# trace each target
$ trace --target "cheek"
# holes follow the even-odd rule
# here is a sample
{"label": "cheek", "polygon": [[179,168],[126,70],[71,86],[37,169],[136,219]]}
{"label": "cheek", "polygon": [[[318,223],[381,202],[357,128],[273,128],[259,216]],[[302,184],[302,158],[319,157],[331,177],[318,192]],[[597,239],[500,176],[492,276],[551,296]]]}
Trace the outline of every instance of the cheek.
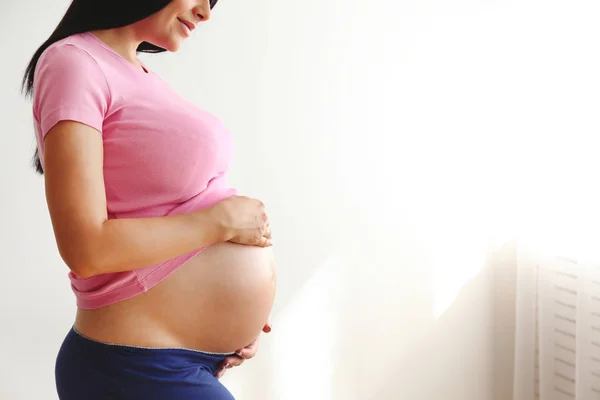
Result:
{"label": "cheek", "polygon": [[156,21],[152,34],[153,39],[152,43],[169,51],[175,51],[179,48],[182,38],[181,34],[178,30],[177,21],[173,22],[173,20],[165,20],[161,21]]}
{"label": "cheek", "polygon": [[189,10],[193,8],[197,0],[172,0],[170,4],[169,5],[175,12],[179,14],[184,13]]}
{"label": "cheek", "polygon": [[143,36],[147,37],[150,42],[157,46],[164,48],[169,51],[176,51],[180,46],[183,36],[177,21],[177,16],[181,14],[179,11],[179,7],[174,7],[181,1],[174,1],[169,7],[145,21],[145,23],[141,28],[145,31]]}
{"label": "cheek", "polygon": [[166,49],[170,51],[177,51],[180,46],[183,39],[179,29],[178,23],[171,23],[165,30],[165,40],[169,44],[165,43]]}

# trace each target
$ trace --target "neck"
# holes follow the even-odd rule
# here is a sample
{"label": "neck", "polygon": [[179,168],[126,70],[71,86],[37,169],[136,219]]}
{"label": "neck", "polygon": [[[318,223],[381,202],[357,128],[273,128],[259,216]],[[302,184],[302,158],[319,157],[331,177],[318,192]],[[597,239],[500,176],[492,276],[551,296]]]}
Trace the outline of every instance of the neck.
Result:
{"label": "neck", "polygon": [[137,39],[135,34],[130,27],[125,27],[121,28],[117,28],[97,31],[93,31],[92,34],[93,34],[125,59],[130,62],[135,66],[141,69],[142,67],[137,58],[137,54],[136,50],[142,41]]}

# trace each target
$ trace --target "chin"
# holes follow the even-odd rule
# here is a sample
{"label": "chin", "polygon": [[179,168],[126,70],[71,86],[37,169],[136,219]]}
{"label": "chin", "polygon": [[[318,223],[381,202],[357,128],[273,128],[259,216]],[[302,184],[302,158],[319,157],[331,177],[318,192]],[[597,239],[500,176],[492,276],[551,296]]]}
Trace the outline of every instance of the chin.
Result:
{"label": "chin", "polygon": [[180,49],[181,45],[181,41],[179,40],[172,40],[165,43],[164,46],[160,46],[162,47],[168,51],[171,52],[176,52]]}
{"label": "chin", "polygon": [[182,40],[179,38],[168,38],[158,41],[158,40],[153,43],[153,44],[166,50],[170,52],[176,52],[180,49]]}
{"label": "chin", "polygon": [[179,42],[174,43],[170,44],[170,46],[164,48],[168,51],[171,52],[176,52],[180,49],[181,45],[181,43]]}

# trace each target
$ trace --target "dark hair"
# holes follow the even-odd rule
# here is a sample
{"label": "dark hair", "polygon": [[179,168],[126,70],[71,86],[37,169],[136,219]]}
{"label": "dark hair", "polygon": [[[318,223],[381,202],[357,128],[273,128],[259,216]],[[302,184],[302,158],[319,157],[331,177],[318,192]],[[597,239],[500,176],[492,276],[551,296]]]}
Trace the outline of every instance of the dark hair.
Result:
{"label": "dark hair", "polygon": [[[47,40],[37,49],[26,68],[22,83],[22,91],[27,97],[32,95],[34,84],[34,75],[38,61],[44,51],[53,44],[72,35],[89,31],[110,29],[123,27],[141,20],[159,11],[169,4],[172,0],[73,0],[59,24]],[[137,52],[154,53],[164,52],[164,49],[147,42],[143,42],[138,46]],[[34,165],[38,173],[43,174],[43,171],[37,149],[34,155]],[[218,0],[210,0],[210,8],[214,7]]]}

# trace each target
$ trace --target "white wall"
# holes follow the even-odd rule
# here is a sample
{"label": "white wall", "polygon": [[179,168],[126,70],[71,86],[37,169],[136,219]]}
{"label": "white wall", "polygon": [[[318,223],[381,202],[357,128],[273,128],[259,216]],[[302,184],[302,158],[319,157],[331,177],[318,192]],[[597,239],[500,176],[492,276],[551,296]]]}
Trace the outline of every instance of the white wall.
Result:
{"label": "white wall", "polygon": [[509,400],[513,398],[513,389],[515,365],[516,306],[517,278],[517,240],[512,240],[497,250],[490,259],[489,265],[493,273],[494,284],[493,289],[493,296],[494,314],[493,321],[494,333],[493,337],[494,357],[494,376],[493,380],[495,400]]}
{"label": "white wall", "polygon": [[[227,374],[225,382],[240,400],[352,399],[489,400],[493,393],[493,332],[491,274],[484,261],[490,227],[506,220],[498,206],[508,201],[506,183],[517,173],[504,162],[516,139],[515,120],[502,117],[518,110],[519,67],[514,57],[527,56],[525,46],[518,46],[527,21],[510,2],[461,0],[452,2],[387,0],[376,5],[362,1],[323,0],[319,2],[220,0],[212,22],[203,26],[178,54],[147,57],[148,63],[187,97],[221,117],[235,134],[237,154],[230,181],[247,194],[264,199],[274,222],[276,254],[279,262],[279,291],[273,319],[274,332],[264,339],[258,358]],[[0,77],[1,147],[0,176],[6,190],[0,201],[6,220],[0,227],[4,277],[0,281],[1,322],[0,399],[53,398],[53,358],[72,321],[74,308],[66,274],[55,247],[44,200],[42,179],[34,174],[28,164],[34,144],[29,105],[16,92],[26,62],[36,46],[50,33],[68,3],[64,1],[4,2],[0,6],[3,59]]]}

